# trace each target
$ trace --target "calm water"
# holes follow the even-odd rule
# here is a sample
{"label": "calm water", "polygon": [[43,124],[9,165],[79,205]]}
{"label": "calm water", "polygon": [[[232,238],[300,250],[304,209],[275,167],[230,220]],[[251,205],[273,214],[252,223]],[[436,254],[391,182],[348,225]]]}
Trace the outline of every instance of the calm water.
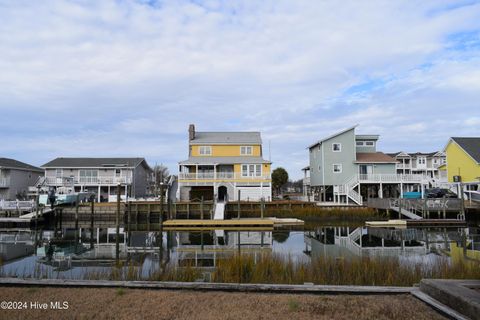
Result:
{"label": "calm water", "polygon": [[[237,231],[214,230],[210,231],[194,231],[136,232],[124,233],[122,228],[119,239],[120,245],[120,260],[142,267],[144,277],[165,265],[176,267],[192,266],[199,268],[207,274],[214,269],[219,260],[228,258],[238,253],[257,256],[263,253],[273,253],[289,256],[296,260],[331,257],[342,257],[346,259],[361,256],[398,256],[403,263],[421,262],[425,264],[434,263],[439,259],[466,253],[473,256],[480,254],[480,229],[478,224],[471,224],[468,228],[404,229],[353,227],[336,227],[319,225],[311,230]],[[1,268],[2,276],[32,277],[39,273],[51,277],[80,279],[90,272],[100,272],[110,270],[115,262],[115,227],[94,227],[93,238],[89,228],[79,229],[78,245],[75,246],[75,228],[60,228],[55,235],[53,228],[46,227],[42,230],[8,230],[0,232],[0,254],[3,264]]]}

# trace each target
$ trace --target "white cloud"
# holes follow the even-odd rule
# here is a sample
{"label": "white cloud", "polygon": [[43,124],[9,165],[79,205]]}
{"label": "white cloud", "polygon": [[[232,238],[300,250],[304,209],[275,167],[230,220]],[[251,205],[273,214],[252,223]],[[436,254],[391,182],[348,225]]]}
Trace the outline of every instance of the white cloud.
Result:
{"label": "white cloud", "polygon": [[[304,147],[323,136],[358,123],[360,132],[382,133],[381,146],[387,149],[439,149],[449,135],[474,134],[478,107],[480,82],[478,52],[475,42],[467,38],[468,49],[451,50],[456,44],[449,37],[455,33],[480,31],[480,4],[452,4],[448,1],[373,1],[369,2],[347,1],[254,1],[160,2],[151,6],[141,1],[86,1],[78,2],[54,0],[42,2],[0,2],[0,111],[4,118],[16,119],[0,126],[0,134],[9,138],[0,147],[3,154],[38,164],[54,154],[117,155],[124,153],[146,156],[148,160],[167,163],[171,166],[186,157],[186,128],[189,123],[196,123],[199,130],[261,130],[265,141],[272,141],[272,161],[291,170],[291,177],[300,176],[299,164],[308,161]],[[357,91],[348,91],[359,84]]]}

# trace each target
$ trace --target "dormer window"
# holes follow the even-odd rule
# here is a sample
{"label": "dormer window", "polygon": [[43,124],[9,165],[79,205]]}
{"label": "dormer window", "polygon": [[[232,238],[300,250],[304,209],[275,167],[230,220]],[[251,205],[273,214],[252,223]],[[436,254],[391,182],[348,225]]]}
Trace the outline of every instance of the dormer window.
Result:
{"label": "dormer window", "polygon": [[335,152],[341,152],[341,143],[333,143],[332,146],[332,151]]}
{"label": "dormer window", "polygon": [[211,155],[212,153],[211,146],[200,146],[199,149],[199,154],[202,155]]}
{"label": "dormer window", "polygon": [[243,155],[252,155],[253,153],[253,147],[251,146],[241,146],[240,149],[240,154]]}

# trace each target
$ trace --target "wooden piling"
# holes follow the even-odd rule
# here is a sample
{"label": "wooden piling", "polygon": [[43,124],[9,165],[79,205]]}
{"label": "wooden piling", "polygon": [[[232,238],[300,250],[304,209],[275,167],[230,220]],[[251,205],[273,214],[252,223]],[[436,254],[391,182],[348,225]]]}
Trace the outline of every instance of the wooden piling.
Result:
{"label": "wooden piling", "polygon": [[118,266],[119,262],[119,237],[120,209],[120,202],[121,198],[120,189],[121,185],[119,183],[117,186],[117,202],[116,221],[116,230],[115,249],[115,253],[116,263]]}
{"label": "wooden piling", "polygon": [[90,248],[93,249],[94,245],[93,235],[94,229],[94,204],[95,202],[92,196],[91,203],[91,207],[90,224]]}
{"label": "wooden piling", "polygon": [[241,213],[241,206],[240,202],[241,196],[241,190],[238,190],[237,207],[237,218],[240,219]]}
{"label": "wooden piling", "polygon": [[76,196],[75,207],[75,252],[76,250],[78,245],[79,239],[79,231],[78,220],[79,202],[79,195],[78,192]]}
{"label": "wooden piling", "polygon": [[200,211],[201,216],[201,220],[205,219],[204,218],[204,213],[203,209],[204,203],[204,197],[202,196],[201,195]]}

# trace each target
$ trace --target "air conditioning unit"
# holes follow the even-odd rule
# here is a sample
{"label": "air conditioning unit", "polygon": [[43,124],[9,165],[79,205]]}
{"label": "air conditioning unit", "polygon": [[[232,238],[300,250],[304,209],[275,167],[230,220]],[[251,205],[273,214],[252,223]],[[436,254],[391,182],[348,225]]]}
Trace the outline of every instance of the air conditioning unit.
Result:
{"label": "air conditioning unit", "polygon": [[461,182],[461,176],[457,175],[455,176],[453,176],[453,182]]}

